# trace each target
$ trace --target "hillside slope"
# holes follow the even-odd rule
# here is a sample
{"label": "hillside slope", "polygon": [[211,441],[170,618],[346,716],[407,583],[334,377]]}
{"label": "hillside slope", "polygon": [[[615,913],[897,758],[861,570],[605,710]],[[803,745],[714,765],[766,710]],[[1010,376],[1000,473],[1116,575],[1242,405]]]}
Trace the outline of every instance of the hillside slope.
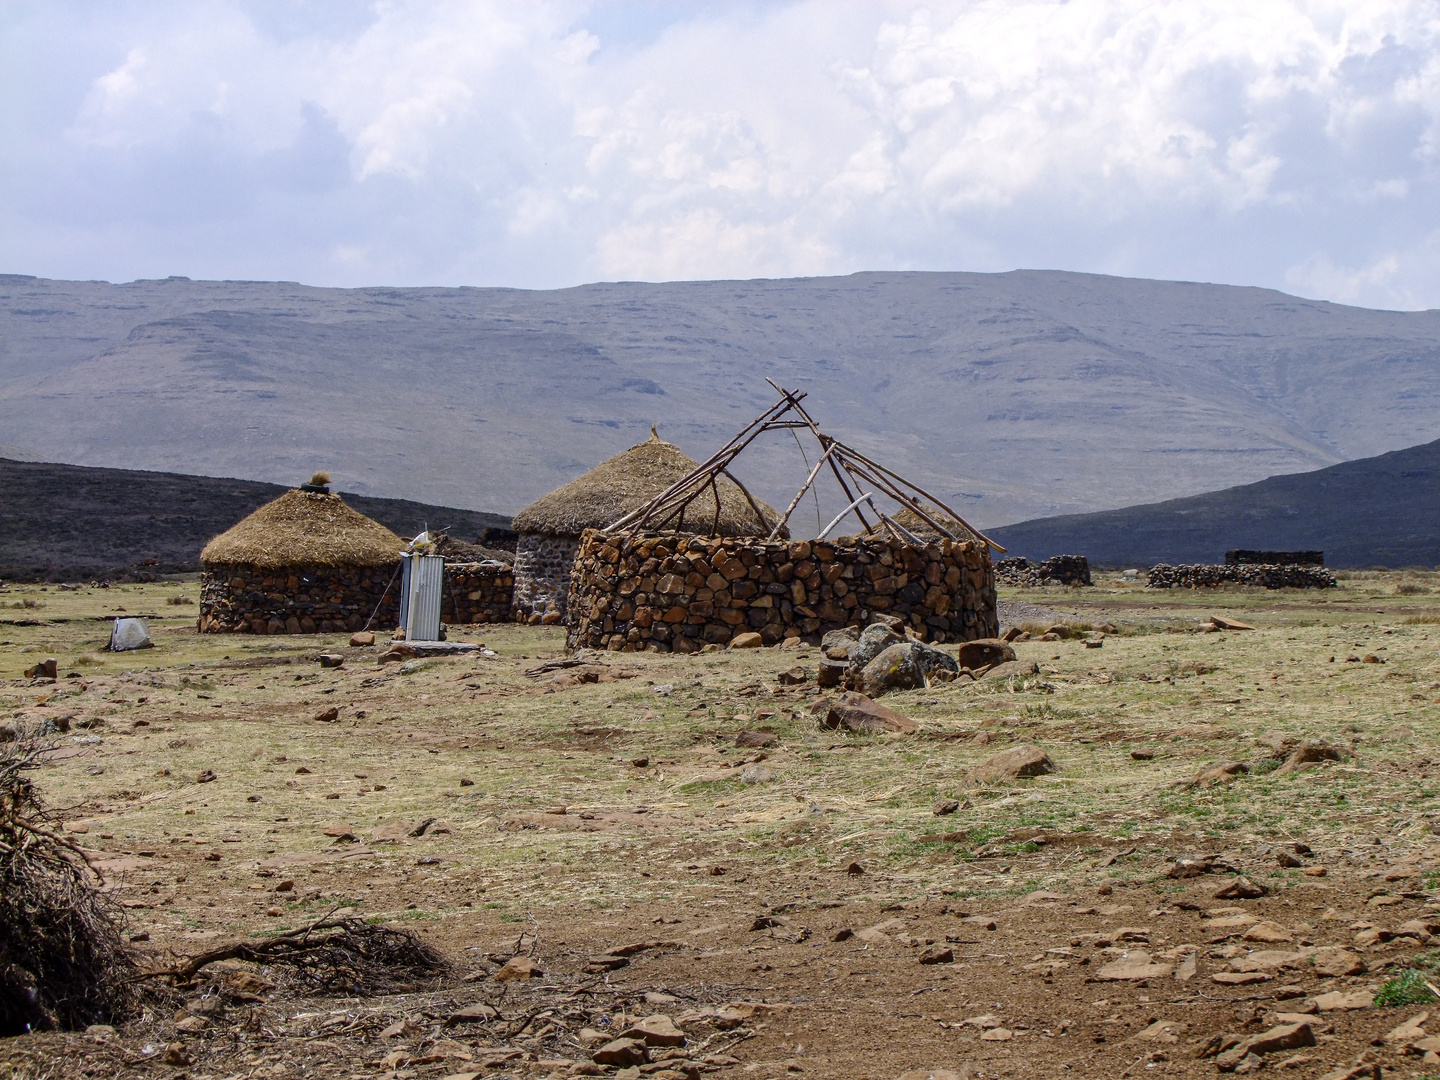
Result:
{"label": "hillside slope", "polygon": [[[284,492],[285,487],[251,481],[148,472],[0,460],[0,577],[76,580],[122,576],[146,560],[156,560],[155,571],[172,572],[197,569],[200,550],[207,541]],[[499,515],[342,493],[346,503],[404,536],[412,536],[424,528],[447,529],[458,538],[472,541],[483,527],[508,527],[509,519]]]}
{"label": "hillside slope", "polygon": [[1031,520],[991,530],[989,534],[1015,554],[1037,559],[1061,552],[1084,554],[1094,563],[1144,568],[1157,563],[1219,563],[1228,549],[1296,550],[1323,549],[1327,565],[1341,567],[1440,565],[1440,440],[1427,444],[1301,474],[1277,476],[1255,483],[1192,497],[1098,513]]}
{"label": "hillside slope", "polygon": [[[651,426],[701,460],[773,399],[764,375],[804,389],[821,424],[947,499],[979,525],[1170,498],[1398,449],[1433,437],[1440,419],[1440,314],[1372,311],[1309,301],[1262,289],[1027,271],[1004,274],[868,273],[839,278],[653,284],[616,283],[542,292],[502,289],[320,289],[285,283],[166,280],[115,284],[0,277],[0,440],[60,462],[282,480],[327,467],[349,490],[510,512],[646,436]],[[741,459],[740,475],[776,506],[787,501],[806,471],[794,447],[781,438]],[[836,508],[832,502],[795,523],[801,530]]]}

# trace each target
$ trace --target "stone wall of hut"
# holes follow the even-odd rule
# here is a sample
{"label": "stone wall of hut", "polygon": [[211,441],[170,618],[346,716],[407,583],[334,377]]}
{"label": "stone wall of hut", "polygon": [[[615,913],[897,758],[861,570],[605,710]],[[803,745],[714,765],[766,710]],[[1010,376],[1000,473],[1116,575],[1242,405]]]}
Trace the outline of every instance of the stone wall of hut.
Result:
{"label": "stone wall of hut", "polygon": [[499,623],[511,621],[515,576],[510,565],[498,562],[458,563],[445,564],[445,592],[442,598],[441,617],[443,622],[449,624]]}
{"label": "stone wall of hut", "polygon": [[641,538],[585,533],[575,562],[569,597],[569,646],[623,650],[695,651],[709,644],[725,644],[742,632],[756,631],[768,645],[796,635],[815,642],[827,631],[849,625],[864,626],[878,613],[901,617],[928,642],[955,642],[995,636],[998,632],[995,579],[987,548],[977,542],[940,541],[923,547],[886,540],[769,542],[742,538],[703,538],[665,534]]}
{"label": "stone wall of hut", "polygon": [[385,593],[395,571],[394,565],[365,568],[298,567],[263,569],[248,565],[210,566],[202,572],[199,632],[229,632],[267,634],[333,633],[361,630],[374,613],[371,629],[393,629],[398,623],[398,582]]}
{"label": "stone wall of hut", "polygon": [[578,538],[525,533],[518,536],[514,566],[514,621],[535,624],[555,624],[565,619],[567,611],[567,597],[572,569],[580,542]]}

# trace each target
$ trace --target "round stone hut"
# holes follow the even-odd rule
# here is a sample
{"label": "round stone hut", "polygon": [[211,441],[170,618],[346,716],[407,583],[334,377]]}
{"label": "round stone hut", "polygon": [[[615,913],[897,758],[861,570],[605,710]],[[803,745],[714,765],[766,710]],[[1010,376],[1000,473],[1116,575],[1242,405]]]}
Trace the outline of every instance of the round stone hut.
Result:
{"label": "round stone hut", "polygon": [[201,553],[202,573],[199,631],[280,634],[356,631],[369,624],[376,629],[394,628],[398,614],[398,588],[388,589],[405,542],[387,528],[347,506],[340,497],[312,484],[305,490],[290,490],[209,542]]}
{"label": "round stone hut", "polygon": [[[584,530],[605,528],[641,506],[699,467],[697,463],[672,443],[659,439],[652,429],[651,438],[607,460],[585,474],[531,504],[516,515],[512,526],[518,535],[514,565],[514,605],[516,621],[551,624],[565,620],[571,572]],[[714,489],[696,498],[667,528],[677,533],[721,537],[752,537],[769,535],[780,515],[763,501],[751,500],[739,486],[725,477],[718,478]]]}

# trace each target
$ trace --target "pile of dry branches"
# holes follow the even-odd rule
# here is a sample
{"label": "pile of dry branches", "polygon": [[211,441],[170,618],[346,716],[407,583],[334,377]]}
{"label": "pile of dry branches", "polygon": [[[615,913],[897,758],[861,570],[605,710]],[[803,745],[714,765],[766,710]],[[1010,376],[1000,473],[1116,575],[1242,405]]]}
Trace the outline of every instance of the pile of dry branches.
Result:
{"label": "pile of dry branches", "polygon": [[134,965],[123,943],[121,910],[101,889],[101,882],[80,850],[63,836],[54,814],[43,807],[28,774],[38,766],[47,747],[32,736],[23,736],[0,747],[0,1035],[109,1022],[124,1014],[133,1000]]}
{"label": "pile of dry branches", "polygon": [[297,990],[310,993],[332,993],[357,996],[412,991],[418,988],[416,981],[445,971],[447,964],[437,952],[410,933],[349,918],[325,918],[293,931],[265,938],[237,941],[189,958],[174,968],[148,973],[146,977],[165,976],[182,986],[190,983],[209,965],[233,959],[262,965],[272,974],[280,977],[286,968]]}

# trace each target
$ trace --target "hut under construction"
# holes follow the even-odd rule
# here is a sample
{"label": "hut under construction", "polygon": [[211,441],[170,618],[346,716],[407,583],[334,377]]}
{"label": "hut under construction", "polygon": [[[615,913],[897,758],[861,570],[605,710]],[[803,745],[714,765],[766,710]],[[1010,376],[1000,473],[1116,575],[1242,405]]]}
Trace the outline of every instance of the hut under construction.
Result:
{"label": "hut under construction", "polygon": [[[697,462],[652,430],[651,438],[605,461],[583,475],[529,505],[515,516],[512,527],[518,535],[514,565],[514,605],[516,622],[555,624],[566,618],[571,572],[582,533],[587,529],[602,529],[642,506],[700,467]],[[667,527],[674,532],[711,537],[750,537],[770,535],[781,515],[751,495],[729,476],[719,476],[710,492],[688,505]]]}
{"label": "hut under construction", "polygon": [[389,588],[406,542],[384,526],[350,508],[324,485],[311,484],[285,493],[210,541],[201,552],[202,574],[199,631],[280,634],[356,631],[368,625],[381,629],[394,628],[398,614],[397,589]]}
{"label": "hut under construction", "polygon": [[[931,643],[960,642],[995,636],[998,630],[995,572],[989,552],[1004,550],[968,525],[941,501],[859,451],[823,433],[800,402],[805,395],[774,385],[781,398],[721,449],[640,506],[584,534],[575,557],[567,621],[569,646],[625,651],[693,652],[708,648],[768,645],[790,640],[818,642],[826,632],[847,626],[864,627],[877,618]],[[720,498],[719,487],[735,458],[765,432],[813,435],[819,451],[802,486],[771,528],[745,537],[688,535],[674,523]],[[811,540],[790,541],[784,526],[808,491],[827,468],[849,505]],[[827,536],[853,513],[863,532],[830,540]]]}

